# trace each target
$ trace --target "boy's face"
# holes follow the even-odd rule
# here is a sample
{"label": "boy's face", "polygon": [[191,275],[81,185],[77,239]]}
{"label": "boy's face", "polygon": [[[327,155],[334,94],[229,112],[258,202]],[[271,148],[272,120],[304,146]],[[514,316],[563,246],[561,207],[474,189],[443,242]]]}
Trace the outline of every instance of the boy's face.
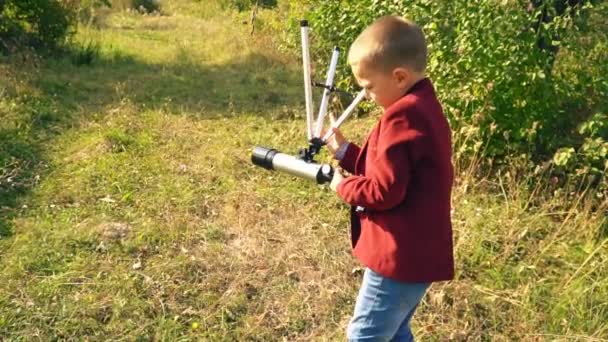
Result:
{"label": "boy's face", "polygon": [[375,68],[370,67],[366,61],[362,61],[351,66],[354,75],[359,85],[366,90],[366,97],[372,100],[385,110],[403,96],[407,87],[406,87],[409,76],[409,72],[405,69],[401,68],[395,68],[392,72],[379,70]]}

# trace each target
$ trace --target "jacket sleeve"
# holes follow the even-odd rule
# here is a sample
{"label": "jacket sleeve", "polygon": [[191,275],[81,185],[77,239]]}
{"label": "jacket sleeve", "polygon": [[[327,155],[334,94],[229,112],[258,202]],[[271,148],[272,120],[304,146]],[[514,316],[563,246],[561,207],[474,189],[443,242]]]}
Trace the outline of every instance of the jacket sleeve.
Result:
{"label": "jacket sleeve", "polygon": [[411,175],[412,159],[409,150],[413,141],[421,136],[420,132],[412,128],[406,118],[405,113],[401,112],[388,116],[381,126],[377,146],[376,159],[369,164],[365,176],[351,176],[342,181],[337,188],[338,195],[346,202],[354,206],[360,206],[374,210],[387,210],[401,203],[405,197],[409,180]]}
{"label": "jacket sleeve", "polygon": [[351,142],[350,142],[345,153],[343,157],[340,161],[339,164],[343,169],[352,174],[356,173],[355,172],[355,162],[360,152],[360,147]]}

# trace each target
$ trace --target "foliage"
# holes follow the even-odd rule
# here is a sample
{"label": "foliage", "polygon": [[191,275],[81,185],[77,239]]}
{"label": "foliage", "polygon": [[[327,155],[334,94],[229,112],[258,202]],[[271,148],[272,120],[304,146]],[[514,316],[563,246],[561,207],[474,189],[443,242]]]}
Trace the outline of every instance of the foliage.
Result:
{"label": "foliage", "polygon": [[7,0],[0,3],[0,41],[5,41],[6,47],[10,42],[15,43],[25,39],[35,46],[48,47],[54,47],[63,42],[65,38],[73,32],[75,21],[75,17],[73,9],[76,5],[76,1],[42,0]]}
{"label": "foliage", "polygon": [[[309,18],[314,32],[317,64],[325,66],[328,52],[334,44],[346,50],[363,28],[382,15],[395,14],[411,18],[424,28],[430,50],[427,70],[437,89],[455,134],[456,154],[462,157],[480,156],[498,162],[506,162],[512,156],[526,155],[534,161],[549,160],[559,148],[573,148],[586,156],[598,147],[598,142],[577,128],[595,112],[605,112],[608,107],[608,84],[604,76],[608,58],[605,45],[608,36],[602,20],[608,12],[606,4],[594,6],[588,1],[572,10],[565,10],[561,16],[554,13],[550,22],[537,23],[548,6],[531,7],[527,1],[493,1],[473,2],[461,0],[455,1],[390,1],[366,0],[362,1],[311,1]],[[339,72],[338,85],[355,87],[344,57]],[[552,37],[551,44],[561,46],[557,58],[552,51],[539,48],[539,37]],[[587,166],[587,162],[601,158],[601,147],[593,156],[573,159],[579,170]],[[594,41],[596,46],[586,47],[580,40]],[[595,63],[586,63],[591,58]]]}
{"label": "foliage", "polygon": [[567,172],[588,175],[591,181],[595,183],[599,182],[608,170],[608,114],[597,113],[581,125],[578,131],[580,135],[585,137],[583,142],[578,148],[568,147],[560,148],[555,154],[553,158],[553,163],[562,170]]}
{"label": "foliage", "polygon": [[76,32],[78,21],[90,21],[93,16],[91,12],[102,7],[111,7],[110,0],[69,0],[65,1],[55,0],[2,0],[0,4],[0,52],[11,52],[28,46],[36,48],[55,48],[61,45]]}

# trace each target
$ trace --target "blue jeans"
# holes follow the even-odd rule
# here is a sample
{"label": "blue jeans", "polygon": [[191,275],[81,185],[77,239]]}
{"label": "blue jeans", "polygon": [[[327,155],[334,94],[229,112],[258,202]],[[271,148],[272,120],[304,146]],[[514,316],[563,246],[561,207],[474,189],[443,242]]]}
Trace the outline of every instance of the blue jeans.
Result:
{"label": "blue jeans", "polygon": [[414,341],[410,328],[410,321],[418,304],[421,300],[430,284],[426,283],[406,283],[397,281],[384,277],[368,268],[365,272],[356,303],[354,313],[347,330],[348,341]]}

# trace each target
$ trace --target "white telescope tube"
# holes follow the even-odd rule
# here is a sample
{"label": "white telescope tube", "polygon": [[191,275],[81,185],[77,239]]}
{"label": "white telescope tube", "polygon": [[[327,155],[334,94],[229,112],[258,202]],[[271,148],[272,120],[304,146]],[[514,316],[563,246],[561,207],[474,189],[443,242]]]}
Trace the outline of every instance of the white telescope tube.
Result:
{"label": "white telescope tube", "polygon": [[322,140],[325,142],[333,135],[333,128],[338,128],[352,113],[357,106],[364,98],[366,94],[366,89],[362,89],[357,95],[353,101],[346,109],[336,121],[332,124],[330,128],[326,133]]}
{"label": "white telescope tube", "polygon": [[326,114],[330,95],[332,91],[328,88],[333,86],[333,80],[335,76],[340,51],[338,47],[334,47],[327,75],[327,78],[325,83],[325,87],[322,98],[316,124],[315,137],[320,137],[323,126],[324,119]]}
{"label": "white telescope tube", "polygon": [[307,136],[308,140],[311,140],[313,136],[312,132],[313,128],[313,112],[312,91],[312,87],[310,67],[309,40],[309,29],[307,20],[302,20],[300,24],[301,26],[302,53],[303,59],[303,73],[304,79],[305,101],[306,106],[307,128]]}
{"label": "white telescope tube", "polygon": [[252,159],[253,164],[269,170],[274,170],[283,172],[300,177],[315,181],[319,184],[327,183],[331,182],[335,170],[328,164],[319,164],[312,162],[307,162],[297,157],[281,153],[275,149],[271,149],[260,146],[256,146],[252,152]]}

